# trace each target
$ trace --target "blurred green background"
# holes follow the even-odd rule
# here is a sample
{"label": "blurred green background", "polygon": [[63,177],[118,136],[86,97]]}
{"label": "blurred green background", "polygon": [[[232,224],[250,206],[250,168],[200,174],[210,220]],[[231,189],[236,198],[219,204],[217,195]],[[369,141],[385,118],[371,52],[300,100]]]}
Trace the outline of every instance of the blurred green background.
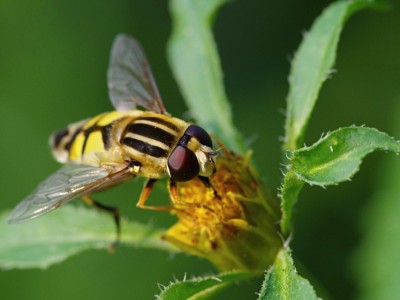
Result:
{"label": "blurred green background", "polygon": [[[10,209],[58,166],[51,157],[47,142],[49,134],[69,123],[112,109],[108,99],[105,79],[111,42],[116,33],[126,32],[135,36],[142,42],[151,63],[159,88],[169,112],[178,117],[184,116],[187,110],[167,63],[165,49],[171,27],[167,1],[52,1],[2,0],[0,4],[0,110],[1,163],[0,176],[2,191],[0,210]],[[275,195],[280,182],[280,138],[283,134],[285,99],[288,87],[287,80],[291,58],[305,32],[329,1],[253,1],[235,0],[223,7],[215,22],[215,35],[221,58],[227,92],[233,107],[235,123],[254,150],[254,158],[269,189]],[[306,141],[308,145],[316,141],[322,133],[343,126],[367,124],[400,138],[399,104],[400,94],[400,7],[393,6],[391,10],[381,13],[366,11],[355,15],[346,26],[340,44],[335,74],[324,86],[309,126]],[[383,165],[392,166],[390,156],[375,154],[366,159],[353,181],[326,190],[306,187],[296,208],[295,234],[292,245],[300,272],[330,296],[337,299],[353,299],[360,293],[358,277],[369,265],[356,255],[364,241],[366,226],[376,226],[372,198],[382,181]],[[208,274],[215,271],[208,262],[185,255],[170,256],[160,251],[120,248],[113,256],[104,251],[91,251],[74,257],[45,271],[37,270],[0,272],[0,299],[111,299],[152,299],[159,291],[158,285],[187,276]],[[114,203],[121,208],[122,214],[138,221],[164,227],[174,222],[174,218],[164,213],[137,210],[135,205],[142,183],[130,182],[96,197],[104,203]],[[254,299],[261,283],[260,279],[230,287],[224,295],[237,299]],[[161,187],[152,197],[166,197]],[[397,201],[395,194],[387,193],[385,197]]]}

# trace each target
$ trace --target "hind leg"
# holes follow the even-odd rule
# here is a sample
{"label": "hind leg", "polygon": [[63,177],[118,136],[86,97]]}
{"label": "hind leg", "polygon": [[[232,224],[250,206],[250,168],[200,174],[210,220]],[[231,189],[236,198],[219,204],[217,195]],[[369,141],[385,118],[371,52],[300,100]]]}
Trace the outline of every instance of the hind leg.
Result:
{"label": "hind leg", "polygon": [[81,197],[87,204],[95,207],[101,210],[112,214],[116,227],[116,238],[114,242],[109,246],[108,251],[111,253],[115,252],[116,246],[119,244],[120,240],[120,234],[121,230],[120,221],[120,216],[119,209],[116,207],[108,206],[100,203],[92,199],[90,195],[85,195]]}

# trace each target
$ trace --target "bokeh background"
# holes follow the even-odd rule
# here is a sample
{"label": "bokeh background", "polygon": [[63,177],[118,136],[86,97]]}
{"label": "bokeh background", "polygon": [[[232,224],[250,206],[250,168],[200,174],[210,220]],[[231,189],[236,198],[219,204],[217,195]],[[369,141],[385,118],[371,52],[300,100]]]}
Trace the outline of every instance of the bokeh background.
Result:
{"label": "bokeh background", "polygon": [[[171,27],[167,1],[129,1],[125,0],[103,1],[52,1],[2,0],[0,4],[0,168],[1,193],[0,210],[10,209],[33,189],[36,184],[59,167],[50,156],[47,140],[50,133],[72,122],[112,109],[108,99],[105,79],[111,42],[116,33],[126,32],[136,36],[144,45],[169,113],[179,117],[184,116],[187,110],[168,65],[165,50]],[[215,22],[215,35],[225,76],[226,89],[233,108],[235,124],[245,136],[254,153],[254,159],[269,189],[275,195],[281,179],[281,147],[279,139],[283,134],[285,99],[288,88],[287,79],[291,58],[305,32],[329,1],[294,1],[234,0],[223,7]],[[323,293],[335,299],[352,299],[360,295],[360,276],[370,265],[358,255],[370,228],[380,226],[371,207],[383,177],[393,165],[389,155],[373,154],[364,161],[360,173],[350,182],[326,189],[306,187],[296,208],[295,231],[292,244],[298,269]],[[375,127],[400,139],[399,105],[400,95],[400,19],[399,6],[384,12],[367,11],[356,14],[345,27],[340,44],[335,74],[324,86],[308,129],[306,144],[314,143],[323,132],[354,124]],[[208,262],[184,255],[171,256],[155,250],[130,249],[120,247],[114,256],[104,251],[88,251],[46,270],[0,271],[0,299],[152,299],[159,291],[158,285],[187,276],[209,274],[216,271]],[[105,203],[113,203],[121,208],[123,215],[141,222],[165,227],[175,221],[169,214],[137,210],[135,204],[143,182],[137,180],[101,194],[97,198]],[[234,299],[254,299],[261,283],[260,278],[228,288],[224,296]],[[166,197],[161,187],[152,197]],[[386,197],[398,202],[396,196],[388,193]],[[387,178],[396,178],[400,172],[395,172]]]}

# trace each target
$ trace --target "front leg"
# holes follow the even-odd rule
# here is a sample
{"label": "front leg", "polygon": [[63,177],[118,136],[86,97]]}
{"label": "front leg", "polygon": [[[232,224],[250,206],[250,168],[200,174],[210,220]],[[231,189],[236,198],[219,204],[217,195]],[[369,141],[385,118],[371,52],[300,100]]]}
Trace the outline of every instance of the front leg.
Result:
{"label": "front leg", "polygon": [[191,206],[191,207],[198,206],[191,203],[188,203],[181,200],[180,197],[178,190],[178,186],[176,182],[174,180],[170,179],[169,178],[168,184],[168,188],[170,196],[171,201],[173,205],[176,205]]}
{"label": "front leg", "polygon": [[201,207],[204,205],[197,203],[189,203],[181,200],[178,190],[178,187],[177,182],[171,179],[169,179],[168,184],[168,188],[170,196],[171,201],[175,208],[176,204],[177,205],[189,207]]}
{"label": "front leg", "polygon": [[197,176],[198,179],[203,183],[205,187],[212,190],[214,194],[214,196],[218,199],[222,199],[216,190],[213,186],[211,182],[209,177]]}
{"label": "front leg", "polygon": [[155,179],[149,178],[146,182],[136,206],[143,209],[153,210],[162,211],[168,211],[172,209],[174,207],[170,206],[148,206],[147,207],[146,202],[155,184],[158,180],[159,179]]}
{"label": "front leg", "polygon": [[171,201],[173,205],[180,203],[180,199],[177,187],[177,183],[174,180],[170,179],[168,181],[168,189],[170,196]]}

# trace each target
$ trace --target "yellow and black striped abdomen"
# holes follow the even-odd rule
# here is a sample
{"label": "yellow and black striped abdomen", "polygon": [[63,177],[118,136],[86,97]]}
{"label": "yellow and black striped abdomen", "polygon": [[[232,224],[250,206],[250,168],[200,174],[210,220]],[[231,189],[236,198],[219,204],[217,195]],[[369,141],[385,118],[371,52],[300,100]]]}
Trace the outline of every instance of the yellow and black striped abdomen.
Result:
{"label": "yellow and black striped abdomen", "polygon": [[69,155],[71,147],[74,142],[76,138],[81,132],[83,127],[90,119],[82,120],[82,121],[71,124],[66,128],[63,129],[56,132],[50,136],[49,143],[52,150],[52,153],[54,157],[58,162],[63,163],[67,162],[69,159]]}
{"label": "yellow and black striped abdomen", "polygon": [[109,148],[117,142],[116,137],[118,130],[115,128],[119,122],[127,118],[131,118],[131,113],[115,111],[114,112],[104,113],[93,118],[84,120],[70,125],[66,128],[57,132],[50,137],[50,143],[54,156],[59,162],[64,163],[70,160],[75,160],[80,158],[85,154],[93,152],[99,153],[103,152],[107,152]]}

